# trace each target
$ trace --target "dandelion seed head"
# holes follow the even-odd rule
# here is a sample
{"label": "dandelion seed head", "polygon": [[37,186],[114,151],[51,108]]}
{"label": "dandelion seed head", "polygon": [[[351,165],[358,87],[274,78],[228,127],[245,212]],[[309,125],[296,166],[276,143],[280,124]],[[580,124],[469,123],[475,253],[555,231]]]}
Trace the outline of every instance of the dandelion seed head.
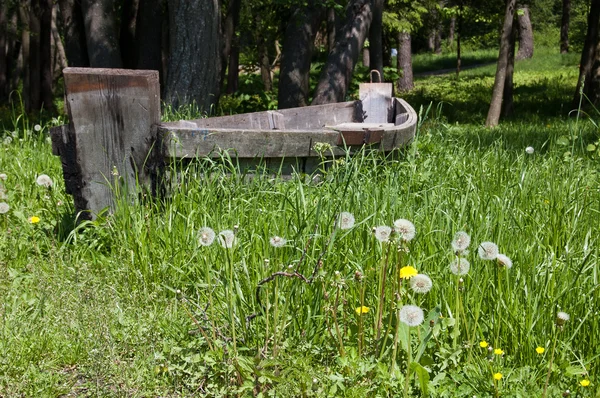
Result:
{"label": "dandelion seed head", "polygon": [[37,132],[41,131],[42,129],[41,125],[37,124],[35,125],[34,126],[34,130]]}
{"label": "dandelion seed head", "polygon": [[209,227],[204,227],[200,228],[197,235],[198,237],[198,243],[202,246],[209,246],[213,243],[215,238],[215,234],[214,230]]}
{"label": "dandelion seed head", "polygon": [[423,274],[419,274],[410,279],[410,286],[412,290],[416,293],[424,294],[430,291],[433,285],[432,281],[427,275]]}
{"label": "dandelion seed head", "polygon": [[227,248],[232,248],[234,245],[236,240],[234,231],[230,230],[224,230],[219,233],[219,240],[222,247]]}
{"label": "dandelion seed head", "polygon": [[400,320],[404,323],[409,326],[417,326],[423,323],[424,319],[424,315],[423,311],[420,307],[413,305],[404,305],[400,310]]}
{"label": "dandelion seed head", "polygon": [[454,252],[464,252],[469,246],[471,242],[471,238],[470,237],[467,233],[463,231],[460,231],[455,234],[452,244],[451,242]]}
{"label": "dandelion seed head", "polygon": [[484,260],[492,260],[496,259],[499,252],[498,247],[495,243],[491,242],[483,242],[479,245],[478,249],[478,253],[480,258]]}
{"label": "dandelion seed head", "polygon": [[45,174],[42,174],[37,177],[36,182],[39,186],[42,186],[47,188],[51,188],[53,185],[53,181],[49,176]]}
{"label": "dandelion seed head", "polygon": [[416,233],[416,229],[414,225],[411,221],[404,219],[398,219],[394,221],[394,228],[395,232],[399,234],[400,238],[405,241],[410,241],[414,238]]}
{"label": "dandelion seed head", "polygon": [[390,238],[392,231],[392,229],[388,226],[377,226],[379,227],[375,227],[374,231],[375,237],[378,241],[383,242],[388,242]]}
{"label": "dandelion seed head", "polygon": [[562,311],[558,311],[556,315],[556,323],[558,326],[562,326],[567,322],[570,320],[570,315],[567,313]]}
{"label": "dandelion seed head", "polygon": [[355,223],[355,219],[352,213],[348,212],[341,212],[338,216],[337,223],[337,227],[343,230],[345,230],[349,229],[353,227]]}
{"label": "dandelion seed head", "polygon": [[288,241],[284,238],[278,236],[274,236],[270,238],[270,245],[276,248],[278,248],[283,247],[286,243]]}
{"label": "dandelion seed head", "polygon": [[508,269],[512,268],[513,264],[511,259],[507,256],[503,254],[498,254],[496,258],[496,260],[500,266],[504,267],[507,269]]}
{"label": "dandelion seed head", "polygon": [[456,259],[451,262],[450,267],[450,271],[455,275],[460,276],[465,275],[469,272],[470,268],[470,264],[469,261],[464,258],[461,257]]}
{"label": "dandelion seed head", "polygon": [[525,152],[530,155],[534,153],[534,148],[532,146],[528,146],[527,148],[526,146]]}
{"label": "dandelion seed head", "polygon": [[7,174],[3,173],[0,173],[0,180],[6,180],[7,178]]}
{"label": "dandelion seed head", "polygon": [[8,212],[10,210],[10,206],[6,203],[4,202],[0,202],[0,214],[4,214]]}

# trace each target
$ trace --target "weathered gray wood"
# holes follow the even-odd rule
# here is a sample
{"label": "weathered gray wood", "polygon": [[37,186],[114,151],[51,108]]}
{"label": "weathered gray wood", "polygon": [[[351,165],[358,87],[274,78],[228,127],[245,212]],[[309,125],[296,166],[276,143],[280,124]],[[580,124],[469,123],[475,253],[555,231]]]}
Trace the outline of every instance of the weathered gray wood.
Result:
{"label": "weathered gray wood", "polygon": [[160,122],[160,113],[159,80],[157,71],[84,68],[65,68],[64,74],[66,97],[66,105],[70,121],[68,133],[61,132],[64,144],[71,149],[60,153],[64,165],[69,164],[73,182],[75,205],[78,211],[87,211],[87,217],[92,218],[101,210],[114,205],[113,185],[118,182],[119,189],[131,193],[137,192],[138,183],[142,186],[150,186],[151,180],[150,171],[145,167],[154,139],[152,131],[154,125]]}
{"label": "weathered gray wood", "polygon": [[394,110],[392,98],[392,93],[393,87],[392,83],[359,83],[359,97],[362,102],[363,110],[365,114],[364,121],[368,123],[386,123],[391,121],[393,116]]}
{"label": "weathered gray wood", "polygon": [[277,119],[276,128],[281,130],[285,129],[298,130],[317,130],[329,125],[334,125],[346,122],[359,122],[363,121],[361,101],[351,101],[351,102],[311,106],[270,111],[241,114],[226,116],[191,120],[199,127],[208,128],[227,128],[238,129],[242,128],[260,130],[264,130],[273,129],[273,120]]}

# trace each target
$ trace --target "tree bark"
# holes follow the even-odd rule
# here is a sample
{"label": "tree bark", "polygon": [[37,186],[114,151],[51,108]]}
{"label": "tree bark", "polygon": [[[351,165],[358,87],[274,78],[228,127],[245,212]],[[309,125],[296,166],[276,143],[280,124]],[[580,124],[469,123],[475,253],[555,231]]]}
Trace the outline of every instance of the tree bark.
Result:
{"label": "tree bark", "polygon": [[377,70],[382,79],[383,77],[383,31],[383,0],[373,0],[372,11],[373,15],[369,33],[369,61],[368,65],[370,70]]}
{"label": "tree bark", "polygon": [[38,78],[40,81],[40,92],[41,108],[45,109],[51,112],[55,112],[55,107],[53,101],[53,92],[52,88],[53,78],[52,66],[53,68],[52,51],[52,18],[53,0],[40,0],[40,35],[39,40],[40,50],[40,74]]}
{"label": "tree bark", "polygon": [[62,70],[68,66],[68,63],[65,51],[60,34],[58,30],[58,7],[54,7],[52,15],[52,36],[54,44],[54,49],[56,61],[54,65],[58,67],[53,70],[53,81],[57,81],[58,77],[62,76]]}
{"label": "tree bark", "polygon": [[560,40],[560,53],[568,53],[569,49],[569,42],[568,38],[569,30],[570,18],[571,0],[562,0],[562,15],[561,19]]}
{"label": "tree bark", "polygon": [[518,31],[519,43],[519,49],[516,55],[517,60],[532,58],[534,50],[534,42],[533,31],[531,22],[529,9],[526,5],[517,10]]}
{"label": "tree bark", "polygon": [[337,20],[336,11],[334,7],[329,7],[327,10],[327,35],[328,53],[334,50],[336,40],[337,28]]}
{"label": "tree bark", "polygon": [[136,25],[135,39],[137,46],[137,61],[136,68],[150,70],[158,70],[162,87],[164,84],[164,73],[162,65],[162,48],[163,24],[165,17],[164,13],[165,4],[164,0],[139,0],[138,13]]}
{"label": "tree bark", "polygon": [[451,47],[452,48],[454,44],[455,33],[456,21],[456,16],[452,16],[450,20],[447,42],[450,48]]}
{"label": "tree bark", "polygon": [[85,31],[83,15],[80,1],[76,0],[58,0],[59,4],[63,30],[65,51],[69,66],[76,67],[84,67],[89,66],[89,61],[85,36]]}
{"label": "tree bark", "polygon": [[29,80],[30,84],[28,93],[29,99],[28,107],[26,108],[28,112],[35,111],[40,111],[42,103],[41,100],[41,45],[40,41],[41,29],[40,24],[41,4],[41,0],[31,0],[31,8],[29,12],[30,44],[29,53]]}
{"label": "tree bark", "polygon": [[229,57],[229,61],[227,77],[227,93],[231,94],[235,93],[238,89],[239,81],[239,57],[240,53],[239,42],[239,38],[235,37],[232,44],[231,52]]}
{"label": "tree bark", "polygon": [[314,40],[319,26],[324,16],[324,9],[318,5],[314,0],[303,7],[299,6],[293,13],[287,26],[284,36],[282,56],[280,66],[280,73],[278,99],[278,108],[282,109],[305,106],[309,105],[309,75],[312,55],[314,48]]}
{"label": "tree bark", "polygon": [[8,77],[7,56],[6,52],[7,46],[7,25],[8,11],[7,7],[6,2],[3,1],[0,5],[0,104],[4,102],[7,98],[8,94]]}
{"label": "tree bark", "polygon": [[267,42],[268,39],[261,35],[259,38],[257,45],[258,45],[258,54],[260,71],[264,89],[265,92],[270,92],[273,88],[273,84],[271,72],[271,66],[268,53]]}
{"label": "tree bark", "polygon": [[23,100],[24,106],[27,111],[31,110],[30,103],[30,43],[30,33],[29,10],[30,6],[29,1],[25,1],[20,4],[18,11],[19,13],[19,19],[21,27],[21,49],[23,84],[22,93],[23,91]]}
{"label": "tree bark", "polygon": [[514,109],[514,97],[513,99],[514,87],[513,80],[515,56],[515,47],[516,43],[517,31],[516,26],[512,26],[511,35],[509,40],[510,44],[507,63],[506,74],[503,91],[502,114],[505,117],[512,116]]}
{"label": "tree bark", "polygon": [[588,16],[587,32],[581,56],[580,65],[580,72],[573,100],[572,107],[578,109],[582,93],[588,96],[590,84],[593,64],[596,56],[596,50],[599,40],[598,36],[599,32],[600,8],[600,0],[592,0]]}
{"label": "tree bark", "polygon": [[316,105],[344,101],[347,93],[352,75],[371,23],[372,13],[372,9],[370,0],[352,0],[349,5],[347,21],[337,41],[333,51],[329,55],[318,84],[316,88],[312,104]]}
{"label": "tree bark", "polygon": [[458,80],[461,69],[462,58],[461,57],[461,39],[463,20],[463,6],[462,1],[459,4],[459,10],[457,20],[456,38],[457,54],[456,79]]}
{"label": "tree bark", "polygon": [[501,38],[500,47],[495,78],[490,106],[486,121],[486,127],[494,127],[498,125],[501,111],[504,87],[508,62],[510,46],[510,37],[512,32],[516,0],[507,0],[505,14],[504,23]]}
{"label": "tree bark", "polygon": [[230,57],[234,40],[237,40],[236,31],[239,24],[239,18],[241,6],[241,0],[230,0],[223,25],[223,44],[222,61],[221,82],[220,86],[222,87],[225,79],[228,68],[227,67],[230,63]]}
{"label": "tree bark", "polygon": [[220,12],[217,0],[168,0],[169,20],[169,41],[170,53],[168,69],[166,93],[166,102],[176,108],[182,105],[195,102],[201,111],[210,113],[214,105],[218,102],[221,52],[220,41]]}
{"label": "tree bark", "polygon": [[405,30],[398,33],[398,45],[397,66],[398,72],[402,71],[402,72],[399,78],[397,87],[399,92],[406,92],[412,90],[414,87],[412,65],[412,57],[411,34]]}
{"label": "tree bark", "polygon": [[120,41],[121,56],[124,67],[130,69],[136,68],[137,62],[136,24],[140,0],[127,0],[123,2],[121,17],[121,24],[119,37]]}
{"label": "tree bark", "polygon": [[81,1],[84,18],[88,55],[91,67],[102,68],[121,68],[123,67],[119,42],[117,21],[114,9],[114,5],[115,0],[83,0]]}

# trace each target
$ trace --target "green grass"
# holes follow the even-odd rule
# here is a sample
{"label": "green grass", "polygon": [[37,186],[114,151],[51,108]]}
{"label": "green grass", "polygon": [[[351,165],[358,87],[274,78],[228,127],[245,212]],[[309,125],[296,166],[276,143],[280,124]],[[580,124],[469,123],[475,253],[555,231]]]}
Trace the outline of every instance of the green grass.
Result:
{"label": "green grass", "polygon": [[[556,345],[547,396],[558,397],[567,389],[579,396],[593,396],[598,391],[600,344],[598,317],[600,186],[597,152],[586,150],[598,137],[597,128],[587,120],[576,120],[544,110],[505,122],[492,131],[479,127],[485,94],[475,92],[489,89],[489,78],[474,70],[465,72],[460,81],[424,79],[410,101],[430,95],[446,102],[422,112],[418,138],[412,146],[386,159],[368,151],[324,165],[318,176],[294,176],[289,180],[266,174],[248,178],[227,159],[172,166],[180,178],[169,197],[134,204],[123,201],[114,213],[74,227],[72,201],[64,190],[60,160],[52,155],[49,142],[22,117],[9,128],[17,133],[11,142],[0,144],[0,172],[8,176],[1,183],[11,210],[0,216],[0,395],[5,396],[273,396],[399,396],[404,391],[407,363],[417,360],[407,394],[419,397],[420,379],[435,397],[510,396],[542,396],[554,341]],[[519,96],[521,107],[549,102],[553,107],[567,99],[567,79],[554,83],[564,58],[550,55],[518,64],[520,88],[538,84],[546,88]],[[461,283],[449,270],[452,237],[462,229],[471,235],[470,270]],[[400,217],[413,221],[417,235],[411,242],[378,243],[371,228],[391,224]],[[420,296],[398,281],[399,268],[410,264],[433,279],[433,289]],[[204,225],[218,231],[236,229],[236,245],[226,250],[216,240],[211,246],[199,246],[197,232]],[[397,322],[395,305],[418,304],[429,318],[419,327],[408,328]],[[514,263],[510,270],[478,258],[477,245],[492,240]],[[334,227],[339,211],[353,212],[357,224],[346,231]],[[382,305],[384,338],[376,339],[375,322],[378,306]],[[37,175],[48,174],[56,181],[52,190],[36,185]],[[283,271],[296,277],[279,277],[263,283],[257,302],[256,288],[265,277]],[[554,321],[558,310],[571,314],[562,331]],[[505,352],[503,356],[492,355],[478,344],[483,340]],[[288,239],[284,247],[274,248],[268,240],[275,235]],[[378,300],[385,263],[385,300]],[[359,318],[355,310],[363,304],[370,310]],[[314,283],[304,283],[298,275],[310,278],[316,270]],[[460,103],[461,87],[471,94]],[[34,214],[42,220],[34,225],[27,220]],[[495,384],[491,374],[499,372],[504,376]],[[535,147],[532,156],[524,153],[527,146]],[[583,379],[592,381],[588,388],[579,385]]]}

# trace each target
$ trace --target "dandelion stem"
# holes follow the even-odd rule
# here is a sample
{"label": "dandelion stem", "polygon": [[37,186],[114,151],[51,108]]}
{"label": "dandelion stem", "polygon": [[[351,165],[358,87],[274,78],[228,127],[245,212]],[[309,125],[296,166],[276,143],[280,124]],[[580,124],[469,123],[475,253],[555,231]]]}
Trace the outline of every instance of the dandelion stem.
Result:
{"label": "dandelion stem", "polygon": [[376,339],[379,340],[381,335],[382,321],[383,311],[383,307],[385,303],[385,288],[387,269],[388,261],[390,250],[391,245],[388,243],[386,254],[384,258],[384,263],[380,280],[380,295],[378,305],[377,319],[376,328],[377,333],[376,334]]}
{"label": "dandelion stem", "polygon": [[337,311],[339,302],[340,288],[338,284],[335,301],[333,310],[332,311],[334,322],[334,324],[336,331],[340,356],[344,357],[345,353],[342,336],[340,332],[339,326],[337,318]]}
{"label": "dandelion stem", "polygon": [[544,398],[547,396],[547,389],[551,375],[553,362],[555,351],[557,339],[558,334],[557,333],[555,328],[554,335],[553,344],[551,352],[550,359],[548,367],[548,370],[542,396]]}

